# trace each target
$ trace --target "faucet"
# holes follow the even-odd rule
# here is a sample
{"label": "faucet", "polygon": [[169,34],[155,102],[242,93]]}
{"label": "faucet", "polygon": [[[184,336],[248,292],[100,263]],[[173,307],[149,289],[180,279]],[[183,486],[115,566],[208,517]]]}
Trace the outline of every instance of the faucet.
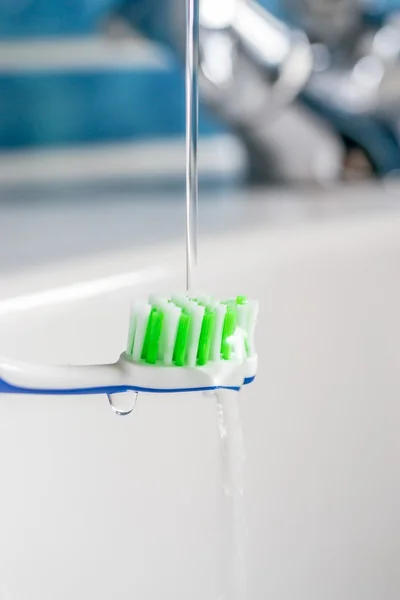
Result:
{"label": "faucet", "polygon": [[351,45],[352,41],[359,30],[362,22],[362,16],[363,0],[281,0],[285,14],[298,26],[304,29],[312,42],[323,42],[329,47],[333,48],[337,51],[341,51]]}
{"label": "faucet", "polygon": [[254,1],[242,0],[203,0],[200,4],[200,82],[202,95],[229,124],[234,129],[246,130],[249,136],[259,132],[261,122],[268,123],[276,112],[294,100],[306,83],[312,71],[312,54],[307,37],[300,31],[291,29],[276,19]]}
{"label": "faucet", "polygon": [[[266,0],[200,0],[200,92],[203,100],[240,139],[247,151],[252,180],[269,180],[286,158],[291,141],[282,144],[282,135],[289,136],[294,124],[287,115],[295,115],[296,127],[300,124],[308,139],[300,143],[303,149],[317,146],[322,135],[326,137],[322,149],[313,150],[313,154],[334,154],[337,165],[333,170],[339,175],[343,161],[343,147],[346,147],[346,162],[350,155],[364,157],[367,169],[380,176],[400,169],[400,138],[397,125],[400,102],[400,24],[389,7],[376,18],[377,6],[383,3],[372,0],[280,0],[281,12],[287,16],[290,25],[284,24],[259,4],[267,5]],[[185,40],[185,0],[125,0],[136,12],[130,19],[150,36],[168,43],[183,59]],[[275,156],[276,145],[271,149],[271,138],[282,150]],[[285,132],[277,125],[286,119]],[[387,0],[385,4],[396,6],[397,0]],[[298,148],[292,152],[299,154]]]}
{"label": "faucet", "polygon": [[247,151],[251,178],[257,180],[268,178],[271,171],[271,154],[269,129],[273,119],[296,98],[306,84],[312,72],[313,58],[308,39],[303,32],[286,26],[253,0],[201,0],[200,5],[200,69],[199,78],[200,92],[203,99],[240,139]]}
{"label": "faucet", "polygon": [[[386,13],[379,19],[372,19],[359,0],[344,0],[342,10],[350,17],[347,29],[337,33],[338,37],[333,39],[332,32],[327,33],[323,28],[308,30],[312,42],[311,46],[314,57],[313,73],[301,95],[301,101],[331,124],[346,143],[348,154],[358,156],[372,174],[383,176],[400,171],[400,138],[398,124],[400,113],[400,19],[396,11]],[[322,4],[331,5],[330,0],[321,0]],[[340,8],[339,3],[332,7],[332,11]],[[305,4],[314,0],[300,0]]]}
{"label": "faucet", "polygon": [[[241,141],[247,151],[251,179],[268,179],[271,171],[271,155],[269,127],[274,118],[295,100],[306,84],[312,72],[313,58],[309,41],[303,31],[286,25],[272,15],[255,0],[200,0],[199,17],[200,41],[199,74],[199,86],[201,98]],[[146,33],[163,42],[167,42],[183,60],[185,44],[185,0],[165,0],[161,3],[157,0],[146,0],[145,5],[139,0],[127,0],[131,10],[130,19]]]}

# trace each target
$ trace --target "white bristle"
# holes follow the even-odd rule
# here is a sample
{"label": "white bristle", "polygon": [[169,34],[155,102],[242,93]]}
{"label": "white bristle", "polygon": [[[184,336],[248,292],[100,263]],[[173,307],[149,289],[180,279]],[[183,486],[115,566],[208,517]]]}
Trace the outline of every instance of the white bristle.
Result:
{"label": "white bristle", "polygon": [[219,303],[220,305],[220,302],[212,297],[210,297],[206,305],[212,309],[214,309]]}
{"label": "white bristle", "polygon": [[192,302],[187,296],[183,295],[173,295],[171,299],[175,304],[181,308],[186,308],[184,309],[190,310],[191,302]]}
{"label": "white bristle", "polygon": [[155,294],[150,294],[148,298],[148,302],[153,306],[160,307],[163,303],[167,302],[167,298],[164,296],[159,295]]}
{"label": "white bristle", "polygon": [[209,295],[203,294],[199,294],[195,296],[198,300],[200,302],[205,305],[209,305],[212,300],[212,297]]}
{"label": "white bristle", "polygon": [[237,328],[234,334],[227,340],[231,347],[231,356],[238,360],[242,361],[246,359],[246,340],[247,334],[243,328]]}
{"label": "white bristle", "polygon": [[136,315],[133,305],[130,312],[129,329],[127,347],[127,355],[130,356],[132,355],[133,346],[136,327]]}
{"label": "white bristle", "polygon": [[182,312],[180,308],[171,303],[169,303],[164,313],[163,330],[164,334],[163,339],[163,361],[165,365],[172,365],[173,359],[173,355],[180,317]]}
{"label": "white bristle", "polygon": [[135,319],[136,323],[134,340],[131,357],[133,361],[138,362],[140,361],[142,352],[143,345],[147,327],[148,320],[151,310],[151,304],[139,303],[134,306],[132,311],[135,315]]}
{"label": "white bristle", "polygon": [[259,303],[256,301],[249,301],[247,305],[248,306],[247,329],[247,337],[249,356],[251,357],[256,354],[254,336],[255,338],[255,329],[259,308]]}
{"label": "white bristle", "polygon": [[236,307],[237,317],[237,326],[240,327],[247,333],[248,314],[249,314],[248,304],[242,304],[241,306],[239,303]]}
{"label": "white bristle", "polygon": [[211,345],[210,357],[212,361],[219,361],[221,357],[221,348],[223,328],[226,311],[226,305],[219,303],[218,302],[214,308],[215,312],[215,322]]}
{"label": "white bristle", "polygon": [[188,367],[192,367],[196,366],[198,347],[202,324],[203,319],[205,311],[204,307],[197,304],[196,302],[192,301],[188,307],[191,315],[191,321],[190,325],[186,359]]}

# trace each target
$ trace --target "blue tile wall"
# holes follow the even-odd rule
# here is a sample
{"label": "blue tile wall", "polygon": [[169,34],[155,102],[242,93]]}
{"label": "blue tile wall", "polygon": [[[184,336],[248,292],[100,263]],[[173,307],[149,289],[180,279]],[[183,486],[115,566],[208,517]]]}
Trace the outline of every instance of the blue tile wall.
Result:
{"label": "blue tile wall", "polygon": [[[103,71],[95,73],[21,73],[17,75],[0,75],[0,148],[18,148],[38,146],[64,145],[95,142],[111,142],[129,140],[144,140],[179,136],[184,134],[184,83],[182,73],[178,67],[163,71],[146,70],[145,65],[142,70],[122,71]],[[204,135],[216,134],[223,128],[201,108],[200,133]]]}

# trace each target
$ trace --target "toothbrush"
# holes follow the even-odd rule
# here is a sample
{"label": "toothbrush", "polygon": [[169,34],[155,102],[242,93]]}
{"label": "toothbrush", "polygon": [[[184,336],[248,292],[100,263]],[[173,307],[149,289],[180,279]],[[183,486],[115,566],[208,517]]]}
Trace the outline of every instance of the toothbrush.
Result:
{"label": "toothbrush", "polygon": [[129,391],[153,393],[174,393],[208,391],[220,388],[237,391],[254,380],[257,368],[257,357],[254,345],[254,334],[259,304],[241,297],[223,302],[205,296],[194,299],[186,295],[177,295],[170,298],[150,296],[148,302],[136,303],[132,306],[127,348],[116,363],[96,366],[41,366],[0,358],[0,393],[64,395],[113,394]]}
{"label": "toothbrush", "polygon": [[[254,345],[254,333],[259,304],[242,296],[223,302],[204,296],[193,298],[188,295],[177,295],[170,298],[150,296],[147,303],[134,303],[131,314],[127,349],[115,364],[92,366],[40,366],[0,358],[0,393],[15,394],[79,395],[106,394],[111,399],[112,395],[128,391],[156,393],[170,393],[211,391],[219,388],[237,390],[253,381],[257,371],[257,357]],[[187,9],[186,102],[186,275],[187,289],[191,289],[191,275],[197,259],[197,208],[198,186],[197,153],[198,121],[198,0],[188,0]]]}

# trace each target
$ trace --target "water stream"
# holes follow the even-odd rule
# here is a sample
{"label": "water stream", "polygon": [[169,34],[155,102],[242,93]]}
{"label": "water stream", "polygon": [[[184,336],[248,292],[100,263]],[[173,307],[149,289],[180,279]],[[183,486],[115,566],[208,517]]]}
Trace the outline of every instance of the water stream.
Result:
{"label": "water stream", "polygon": [[220,445],[221,471],[220,540],[221,544],[219,556],[220,560],[218,576],[218,600],[247,600],[247,583],[246,550],[248,531],[244,489],[245,485],[245,445],[239,409],[240,393],[223,390],[218,390],[215,394]]}
{"label": "water stream", "polygon": [[197,158],[198,138],[198,80],[199,58],[199,0],[187,0],[186,23],[186,52],[185,75],[186,105],[186,287],[188,291],[193,289],[193,280],[194,272],[197,262],[198,209],[198,162]]}

